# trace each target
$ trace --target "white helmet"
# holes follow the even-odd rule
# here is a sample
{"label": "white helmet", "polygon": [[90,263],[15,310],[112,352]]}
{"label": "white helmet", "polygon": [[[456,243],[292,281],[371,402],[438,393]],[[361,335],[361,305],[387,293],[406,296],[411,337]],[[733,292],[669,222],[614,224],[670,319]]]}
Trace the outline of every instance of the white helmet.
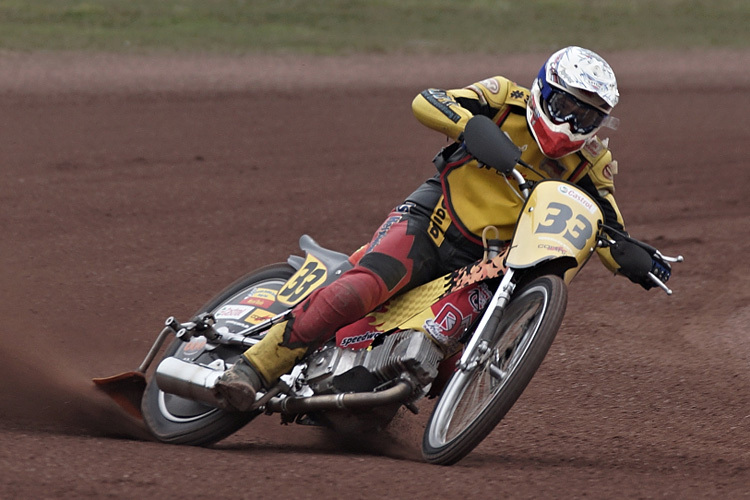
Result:
{"label": "white helmet", "polygon": [[582,149],[587,140],[594,136],[603,125],[615,129],[619,120],[609,115],[619,98],[615,75],[607,62],[593,51],[574,46],[558,50],[546,61],[532,85],[530,98],[527,108],[527,121],[537,143],[545,156],[552,158],[559,158]]}

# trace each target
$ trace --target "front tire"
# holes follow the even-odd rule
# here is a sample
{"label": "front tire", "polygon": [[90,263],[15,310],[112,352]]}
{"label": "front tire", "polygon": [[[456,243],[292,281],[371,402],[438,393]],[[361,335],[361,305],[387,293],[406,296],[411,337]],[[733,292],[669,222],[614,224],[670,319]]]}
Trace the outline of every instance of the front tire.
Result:
{"label": "front tire", "polygon": [[[161,391],[153,377],[148,382],[142,401],[142,412],[147,428],[160,441],[173,444],[204,446],[217,442],[234,433],[254,418],[259,412],[246,413],[238,412],[229,412],[204,404]],[[295,272],[294,268],[286,264],[275,264],[250,273],[226,288],[200,309],[196,315],[206,312],[214,313],[224,306],[238,303],[245,294],[258,287],[264,290],[274,289],[278,290]],[[234,364],[242,353],[242,349],[220,346],[213,349],[204,349],[196,353],[186,352],[192,343],[174,340],[166,350],[162,358],[173,356],[203,364],[207,364],[218,359],[223,359],[226,363]],[[192,340],[200,342],[200,338]]]}
{"label": "front tire", "polygon": [[514,295],[504,312],[489,352],[475,368],[456,371],[446,386],[432,413],[425,430],[422,447],[423,456],[426,461],[434,464],[449,465],[459,461],[475,448],[495,427],[510,409],[526,387],[541,364],[553,341],[562,321],[567,303],[567,286],[558,276],[548,275],[534,280]]}

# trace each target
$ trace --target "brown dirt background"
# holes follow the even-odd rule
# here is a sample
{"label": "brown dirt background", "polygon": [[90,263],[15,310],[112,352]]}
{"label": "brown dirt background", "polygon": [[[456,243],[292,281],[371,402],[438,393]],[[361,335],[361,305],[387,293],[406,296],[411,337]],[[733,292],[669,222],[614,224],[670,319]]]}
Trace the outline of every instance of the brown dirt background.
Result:
{"label": "brown dirt background", "polygon": [[89,379],[136,368],[168,315],[185,318],[224,286],[246,272],[297,252],[298,235],[306,232],[326,246],[349,252],[367,240],[390,208],[433,172],[430,160],[445,139],[419,125],[409,111],[412,98],[425,87],[459,87],[498,73],[528,85],[546,55],[460,57],[371,56],[337,58],[0,54],[0,250],[2,334],[0,378],[0,498],[749,498],[750,494],[750,271],[746,256],[750,228],[749,173],[750,53],[741,51],[606,54],[621,80],[620,130],[608,134],[620,166],[616,195],[632,234],[684,259],[670,283],[676,293],[645,292],[593,262],[572,285],[568,314],[552,350],[524,395],[497,429],[467,458],[449,469],[421,463],[418,450],[430,403],[419,416],[403,415],[387,433],[347,442],[321,430],[279,425],[277,417],[263,417],[210,449],[170,446],[146,440],[141,428],[95,391]]}

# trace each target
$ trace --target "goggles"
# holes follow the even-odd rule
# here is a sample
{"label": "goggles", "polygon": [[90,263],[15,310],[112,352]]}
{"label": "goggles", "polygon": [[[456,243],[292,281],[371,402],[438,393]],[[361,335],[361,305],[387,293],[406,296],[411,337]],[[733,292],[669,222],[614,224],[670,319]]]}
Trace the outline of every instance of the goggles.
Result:
{"label": "goggles", "polygon": [[567,123],[569,124],[573,133],[580,134],[587,134],[601,126],[608,115],[600,110],[578,99],[574,96],[568,93],[554,88],[545,84],[546,92],[543,92],[543,99],[545,107],[549,117],[558,124]]}

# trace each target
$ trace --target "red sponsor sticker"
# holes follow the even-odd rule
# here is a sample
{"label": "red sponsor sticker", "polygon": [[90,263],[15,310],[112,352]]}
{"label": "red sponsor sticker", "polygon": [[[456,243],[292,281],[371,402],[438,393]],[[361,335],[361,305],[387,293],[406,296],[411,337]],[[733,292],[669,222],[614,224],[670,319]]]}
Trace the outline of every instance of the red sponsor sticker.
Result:
{"label": "red sponsor sticker", "polygon": [[258,307],[262,307],[266,308],[271,306],[270,305],[275,301],[267,299],[258,297],[246,297],[240,301],[240,304]]}

